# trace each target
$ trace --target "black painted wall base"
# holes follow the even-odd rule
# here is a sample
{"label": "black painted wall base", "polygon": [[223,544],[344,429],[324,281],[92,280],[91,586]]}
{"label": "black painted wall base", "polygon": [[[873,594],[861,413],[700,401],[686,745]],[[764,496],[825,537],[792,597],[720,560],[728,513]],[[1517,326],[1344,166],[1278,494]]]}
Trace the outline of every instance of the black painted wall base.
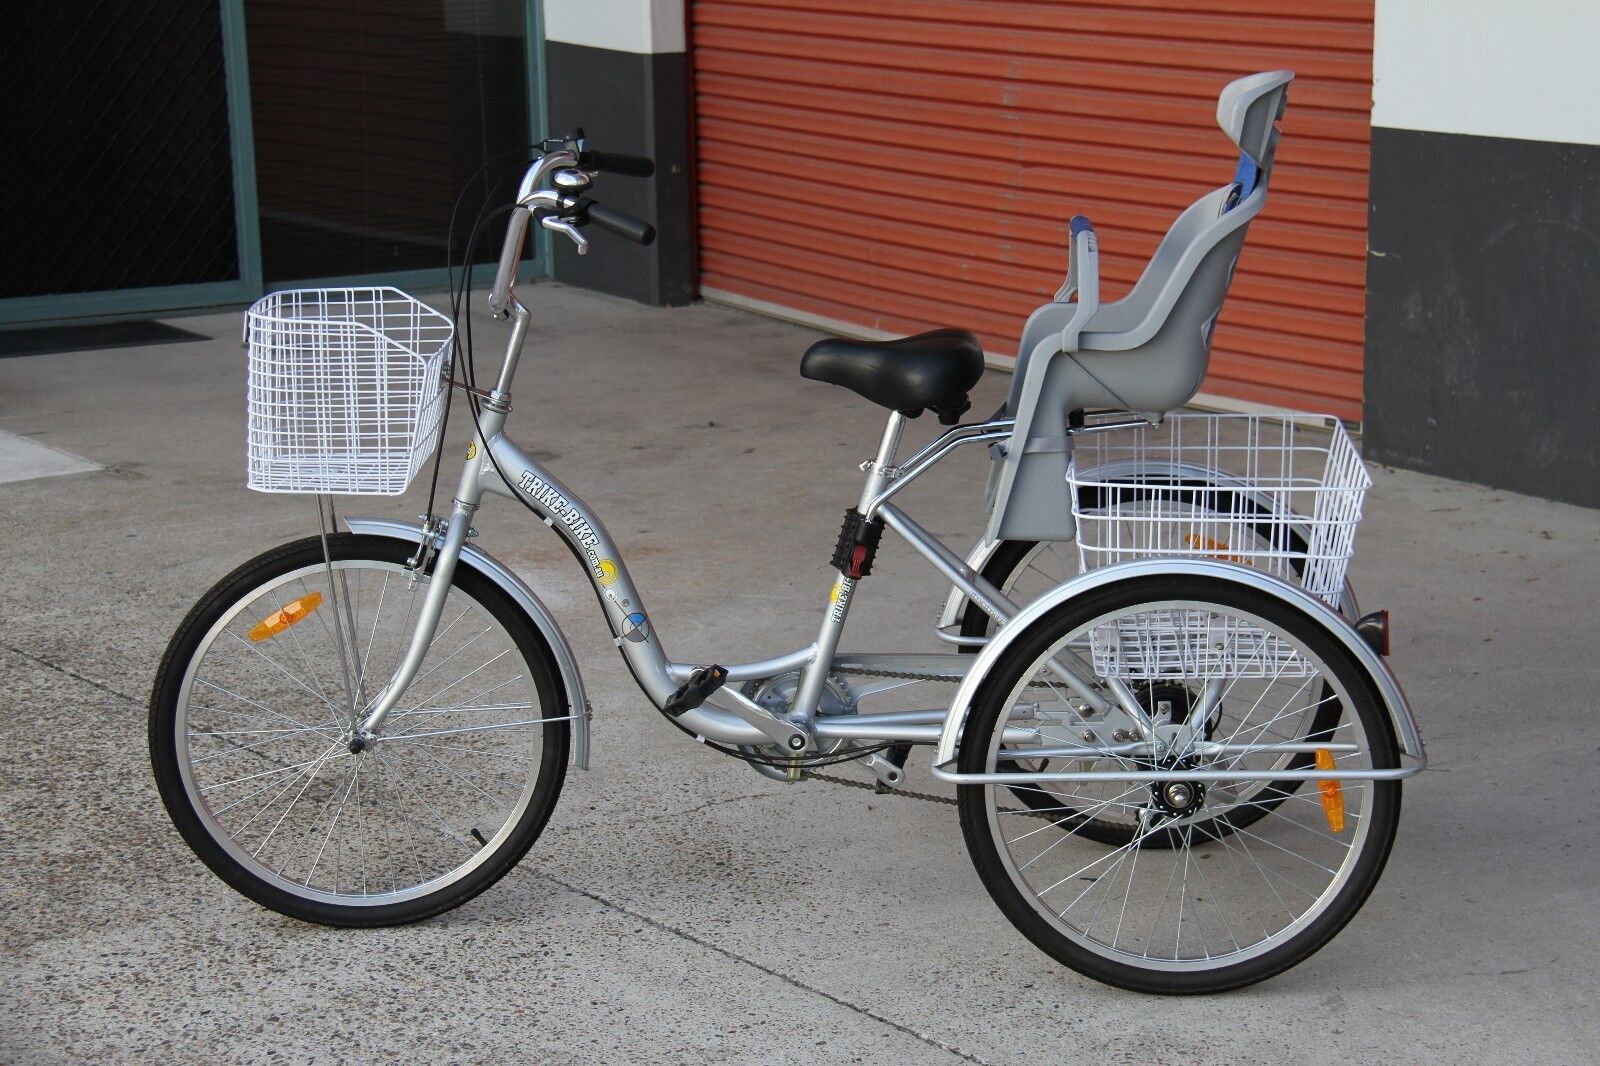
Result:
{"label": "black painted wall base", "polygon": [[580,258],[566,240],[555,240],[555,278],[564,282],[657,305],[677,306],[689,303],[693,295],[686,63],[683,53],[640,54],[551,41],[546,43],[546,71],[550,131],[556,136],[581,126],[595,149],[651,156],[656,161],[656,176],[648,179],[603,175],[594,183],[594,200],[653,222],[658,233],[656,242],[645,249],[590,226],[591,250]]}
{"label": "black painted wall base", "polygon": [[1368,459],[1600,508],[1600,147],[1374,128],[1372,136],[1364,427]]}

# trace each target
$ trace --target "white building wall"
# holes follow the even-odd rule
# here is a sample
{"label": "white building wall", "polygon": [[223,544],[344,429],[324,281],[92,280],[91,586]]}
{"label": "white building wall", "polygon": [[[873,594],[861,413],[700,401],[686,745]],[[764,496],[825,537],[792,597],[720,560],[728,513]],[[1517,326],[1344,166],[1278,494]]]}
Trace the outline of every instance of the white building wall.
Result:
{"label": "white building wall", "polygon": [[682,53],[686,48],[684,0],[544,0],[544,33],[546,40],[639,54]]}
{"label": "white building wall", "polygon": [[1391,128],[1568,143],[1600,144],[1600,0],[1376,0],[1373,125]]}

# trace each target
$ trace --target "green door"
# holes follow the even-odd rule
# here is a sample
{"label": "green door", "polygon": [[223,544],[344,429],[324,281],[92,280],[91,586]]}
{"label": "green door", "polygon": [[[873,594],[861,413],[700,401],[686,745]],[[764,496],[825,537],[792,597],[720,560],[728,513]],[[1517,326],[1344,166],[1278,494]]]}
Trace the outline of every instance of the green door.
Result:
{"label": "green door", "polygon": [[[0,263],[0,324],[159,312],[251,301],[264,290],[297,284],[370,282],[442,289],[447,258],[459,264],[473,219],[487,197],[503,203],[530,142],[544,136],[538,0],[249,0],[164,0],[159,5],[102,0],[76,5],[28,3],[0,50],[9,178],[3,187],[11,217]],[[498,234],[481,236],[473,260],[487,263],[497,255]],[[458,191],[462,196],[453,244],[447,230]]]}
{"label": "green door", "polygon": [[259,288],[252,234],[255,215],[248,162],[249,110],[229,72],[243,59],[238,0],[164,0],[159,5],[100,1],[80,4],[25,3],[13,16],[0,49],[0,94],[6,150],[4,192],[9,217],[0,264],[0,323],[137,312],[244,300]]}

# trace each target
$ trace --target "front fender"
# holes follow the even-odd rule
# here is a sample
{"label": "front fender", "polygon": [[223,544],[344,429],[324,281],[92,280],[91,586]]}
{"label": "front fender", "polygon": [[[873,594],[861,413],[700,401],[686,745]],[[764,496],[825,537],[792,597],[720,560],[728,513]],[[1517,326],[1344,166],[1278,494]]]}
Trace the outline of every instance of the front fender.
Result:
{"label": "front fender", "polygon": [[[530,588],[510,569],[487,553],[470,545],[463,545],[460,556],[460,563],[471,567],[496,584],[521,607],[552,649],[573,717],[574,737],[573,760],[579,768],[588,770],[590,708],[570,645],[549,611]],[[415,543],[422,539],[419,526],[388,519],[355,517],[344,519],[348,529],[357,534],[389,537]]]}
{"label": "front fender", "polygon": [[1096,569],[1068,581],[1025,607],[985,644],[957,690],[943,724],[934,759],[935,775],[944,776],[953,771],[957,746],[973,701],[985,677],[1013,642],[1046,613],[1070,599],[1121,580],[1157,575],[1210,577],[1233,582],[1273,595],[1302,610],[1349,650],[1370,675],[1393,724],[1402,754],[1414,760],[1414,770],[1420,770],[1426,763],[1424,747],[1404,693],[1386,662],[1340,614],[1299,586],[1244,566],[1216,560],[1163,558],[1133,561]]}

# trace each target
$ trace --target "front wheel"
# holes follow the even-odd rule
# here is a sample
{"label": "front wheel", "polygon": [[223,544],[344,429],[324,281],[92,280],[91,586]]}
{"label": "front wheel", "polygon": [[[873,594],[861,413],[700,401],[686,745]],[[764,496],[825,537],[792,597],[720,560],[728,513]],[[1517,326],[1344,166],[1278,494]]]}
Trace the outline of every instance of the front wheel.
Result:
{"label": "front wheel", "polygon": [[[962,737],[958,763],[961,773],[1002,773],[1027,762],[1028,750],[1094,748],[1074,730],[1057,729],[1070,702],[1054,672],[1064,662],[1093,665],[1095,674],[1212,693],[1212,715],[1228,724],[1224,731],[1154,721],[1161,748],[1098,750],[1093,758],[1057,757],[1049,769],[1083,771],[1084,779],[1050,783],[1055,813],[1004,806],[1005,784],[962,784],[958,799],[969,854],[992,897],[1023,935],[1064,964],[1106,983],[1150,993],[1220,992],[1271,977],[1317,951],[1357,912],[1380,876],[1396,832],[1401,795],[1398,782],[1351,778],[1264,799],[1247,785],[1215,781],[1164,781],[1154,774],[1196,771],[1251,773],[1261,782],[1283,772],[1282,752],[1315,746],[1316,767],[1359,771],[1399,766],[1392,726],[1364,668],[1318,621],[1267,593],[1215,578],[1159,576],[1118,581],[1063,604],[1042,617],[1001,656],[979,690]],[[1133,832],[1111,848],[1094,829],[1113,811]],[[1146,774],[1150,779],[1116,780],[1124,774]]]}
{"label": "front wheel", "polygon": [[424,664],[375,740],[359,752],[350,751],[351,728],[386,683],[407,646],[429,581],[406,568],[415,546],[384,538],[342,534],[328,538],[328,561],[318,537],[274,548],[228,575],[189,612],[166,651],[153,689],[148,740],[156,782],[170,816],[185,840],[214,873],[255,902],[302,920],[336,926],[381,926],[420,920],[461,904],[497,881],[529,850],[553,811],[566,772],[571,710],[549,646],[518,606],[487,578],[466,566],[458,567]]}

